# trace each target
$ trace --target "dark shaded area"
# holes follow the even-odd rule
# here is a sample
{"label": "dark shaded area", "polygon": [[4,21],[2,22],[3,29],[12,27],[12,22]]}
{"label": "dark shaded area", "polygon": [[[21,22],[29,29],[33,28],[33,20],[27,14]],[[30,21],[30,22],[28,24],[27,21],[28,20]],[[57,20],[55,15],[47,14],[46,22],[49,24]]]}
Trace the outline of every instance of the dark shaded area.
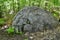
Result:
{"label": "dark shaded area", "polygon": [[3,13],[0,5],[0,18],[3,18],[2,14],[3,16]]}
{"label": "dark shaded area", "polygon": [[0,31],[0,40],[23,40],[24,39],[22,35],[16,34],[13,33],[9,34],[8,33],[4,31]]}
{"label": "dark shaded area", "polygon": [[60,18],[59,20],[59,26],[60,24]]}
{"label": "dark shaded area", "polygon": [[[59,32],[56,30],[53,31],[49,30],[48,31],[42,32],[29,33],[25,35],[26,34],[21,35],[13,33],[9,34],[8,33],[4,31],[0,31],[0,40],[60,40],[60,32]],[[34,38],[29,38],[32,37]]]}

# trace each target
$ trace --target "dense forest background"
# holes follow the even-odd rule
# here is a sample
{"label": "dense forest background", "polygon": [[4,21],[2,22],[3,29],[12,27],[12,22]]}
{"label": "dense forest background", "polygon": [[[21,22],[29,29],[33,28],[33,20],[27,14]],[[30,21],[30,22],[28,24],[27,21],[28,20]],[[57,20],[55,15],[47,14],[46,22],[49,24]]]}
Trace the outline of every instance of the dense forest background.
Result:
{"label": "dense forest background", "polygon": [[0,26],[2,26],[6,24],[9,25],[11,25],[12,21],[14,17],[17,13],[17,12],[23,8],[23,7],[28,6],[37,6],[41,8],[51,12],[53,15],[54,16],[58,19],[60,18],[60,0],[0,0]]}

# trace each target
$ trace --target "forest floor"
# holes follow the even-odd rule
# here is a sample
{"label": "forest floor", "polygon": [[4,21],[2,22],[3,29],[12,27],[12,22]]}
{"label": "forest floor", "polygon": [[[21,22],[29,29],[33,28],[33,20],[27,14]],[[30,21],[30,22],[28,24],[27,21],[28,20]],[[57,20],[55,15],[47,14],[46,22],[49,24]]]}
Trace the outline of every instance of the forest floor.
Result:
{"label": "forest floor", "polygon": [[8,32],[0,31],[0,40],[60,40],[60,26],[57,27],[57,28],[53,30],[49,30],[42,32],[29,33],[28,32],[22,35],[16,34],[9,34],[7,33]]}

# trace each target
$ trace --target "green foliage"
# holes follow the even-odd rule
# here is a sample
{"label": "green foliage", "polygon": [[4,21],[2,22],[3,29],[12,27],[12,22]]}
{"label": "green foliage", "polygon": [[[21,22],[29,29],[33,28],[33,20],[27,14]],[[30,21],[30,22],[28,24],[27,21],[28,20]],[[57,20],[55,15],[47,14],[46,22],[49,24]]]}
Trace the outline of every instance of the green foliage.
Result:
{"label": "green foliage", "polygon": [[25,37],[24,40],[28,40],[28,37]]}
{"label": "green foliage", "polygon": [[29,39],[25,39],[23,40],[27,40]]}
{"label": "green foliage", "polygon": [[59,12],[58,14],[55,10],[53,13],[52,11],[53,16],[58,19],[59,19]]}
{"label": "green foliage", "polygon": [[[6,30],[8,33],[9,34],[13,33],[14,35],[15,31],[13,26],[12,28],[11,26],[7,29]],[[17,34],[23,35],[24,33],[25,32],[20,32],[16,31],[16,35]]]}
{"label": "green foliage", "polygon": [[[0,5],[3,13],[4,11],[5,13],[6,14],[8,13],[9,14],[10,10],[13,10],[14,12],[14,14],[12,14],[12,16],[15,15],[15,13],[19,11],[19,10],[25,6],[38,6],[42,8],[46,7],[46,9],[47,7],[49,11],[50,9],[50,7],[56,6],[60,6],[60,0],[0,0]],[[7,15],[5,15],[7,16],[9,15]]]}
{"label": "green foliage", "polygon": [[0,25],[3,25],[5,23],[5,19],[4,18],[0,18]]}
{"label": "green foliage", "polygon": [[14,32],[14,28],[13,27],[9,27],[9,28],[5,30],[9,33],[13,33]]}

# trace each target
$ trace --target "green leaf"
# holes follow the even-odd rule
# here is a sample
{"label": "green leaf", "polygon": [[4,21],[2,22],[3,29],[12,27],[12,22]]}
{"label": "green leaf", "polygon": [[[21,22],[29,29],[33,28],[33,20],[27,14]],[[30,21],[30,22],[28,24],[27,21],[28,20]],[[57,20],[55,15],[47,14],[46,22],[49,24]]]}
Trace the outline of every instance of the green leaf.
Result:
{"label": "green leaf", "polygon": [[9,33],[13,33],[14,32],[14,28],[13,27],[9,27],[9,28],[5,30]]}
{"label": "green leaf", "polygon": [[5,23],[5,19],[4,18],[0,18],[0,24],[4,24]]}

